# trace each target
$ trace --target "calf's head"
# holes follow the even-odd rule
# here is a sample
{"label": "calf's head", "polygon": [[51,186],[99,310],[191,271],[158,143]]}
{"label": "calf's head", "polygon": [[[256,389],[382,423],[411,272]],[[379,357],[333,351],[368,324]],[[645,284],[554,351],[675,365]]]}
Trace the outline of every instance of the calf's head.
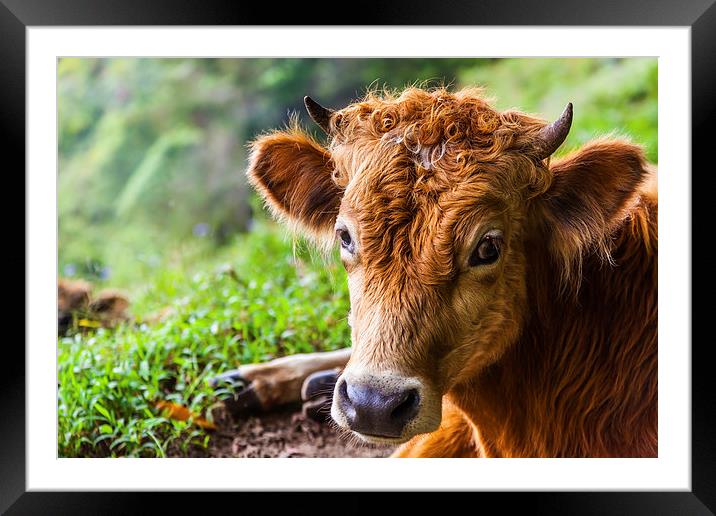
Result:
{"label": "calf's head", "polygon": [[332,409],[333,419],[367,441],[396,443],[438,428],[441,420],[441,397],[457,384],[468,380],[499,358],[520,333],[529,305],[526,277],[530,258],[527,241],[543,247],[553,256],[567,282],[574,276],[585,249],[604,249],[610,228],[632,199],[644,172],[641,150],[623,141],[603,140],[588,145],[569,158],[550,165],[549,157],[566,138],[572,119],[572,105],[552,124],[517,111],[497,112],[477,90],[447,91],[410,88],[397,95],[371,93],[363,100],[338,111],[328,110],[306,97],[307,111],[329,136],[325,146],[296,126],[259,137],[252,145],[248,177],[276,216],[321,243],[337,244],[348,275],[353,355],[337,384]]}

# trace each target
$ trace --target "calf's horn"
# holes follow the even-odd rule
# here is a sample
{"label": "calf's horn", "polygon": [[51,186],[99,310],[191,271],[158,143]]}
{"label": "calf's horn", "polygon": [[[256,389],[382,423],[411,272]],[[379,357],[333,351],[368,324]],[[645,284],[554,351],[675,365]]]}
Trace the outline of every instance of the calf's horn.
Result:
{"label": "calf's horn", "polygon": [[304,96],[304,103],[307,110],[312,119],[328,134],[330,131],[329,121],[332,114],[333,114],[333,110],[323,107],[308,96]]}
{"label": "calf's horn", "polygon": [[565,140],[569,132],[571,126],[573,115],[573,106],[570,101],[567,105],[561,116],[557,120],[541,129],[538,135],[540,152],[540,159],[545,159],[555,152]]}

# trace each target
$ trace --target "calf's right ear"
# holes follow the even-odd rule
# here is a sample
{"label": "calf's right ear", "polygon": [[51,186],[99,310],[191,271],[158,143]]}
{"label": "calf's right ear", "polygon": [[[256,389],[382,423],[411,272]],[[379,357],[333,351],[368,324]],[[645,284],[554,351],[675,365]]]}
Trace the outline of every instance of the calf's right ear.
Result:
{"label": "calf's right ear", "polygon": [[329,152],[311,137],[297,128],[284,131],[277,131],[260,137],[251,144],[250,158],[247,173],[250,183],[254,186],[276,217],[317,240],[323,240],[332,237],[334,224],[338,213],[343,190],[333,180],[333,164]]}

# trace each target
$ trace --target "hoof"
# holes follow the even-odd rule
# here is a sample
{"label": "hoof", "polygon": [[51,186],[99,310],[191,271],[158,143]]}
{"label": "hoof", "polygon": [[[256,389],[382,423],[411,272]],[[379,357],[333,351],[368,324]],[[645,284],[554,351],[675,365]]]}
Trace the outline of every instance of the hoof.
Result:
{"label": "hoof", "polygon": [[301,391],[301,396],[304,401],[308,401],[314,398],[322,396],[328,396],[331,400],[333,395],[333,390],[340,374],[335,370],[325,370],[316,372],[310,375],[304,380]]}
{"label": "hoof", "polygon": [[232,395],[222,401],[226,409],[234,418],[254,414],[263,411],[264,407],[259,398],[253,385],[240,375],[238,370],[233,370],[221,374],[209,380],[209,385],[214,389],[227,389]]}
{"label": "hoof", "polygon": [[243,416],[262,412],[264,408],[253,386],[250,385],[237,393],[232,397],[223,401],[228,411],[235,417]]}
{"label": "hoof", "polygon": [[333,390],[339,376],[339,372],[335,370],[327,370],[314,373],[307,377],[302,385],[301,395],[304,402],[302,412],[308,418],[323,423],[331,420],[330,412],[333,394]]}
{"label": "hoof", "polygon": [[240,374],[238,369],[224,372],[208,380],[209,386],[214,389],[225,387],[234,387],[238,384],[248,385],[250,383]]}

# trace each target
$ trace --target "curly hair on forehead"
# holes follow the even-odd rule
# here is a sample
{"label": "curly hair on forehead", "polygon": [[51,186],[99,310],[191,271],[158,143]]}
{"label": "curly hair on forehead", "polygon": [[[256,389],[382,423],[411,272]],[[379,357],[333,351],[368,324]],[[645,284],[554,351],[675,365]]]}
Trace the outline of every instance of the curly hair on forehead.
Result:
{"label": "curly hair on forehead", "polygon": [[[409,87],[401,91],[387,90],[371,90],[362,99],[334,113],[330,120],[330,150],[337,153],[349,146],[351,154],[359,153],[361,157],[351,156],[351,161],[365,163],[367,159],[389,163],[388,155],[394,156],[396,146],[403,149],[418,169],[418,178],[437,170],[448,174],[449,182],[462,181],[477,172],[487,172],[491,175],[507,172],[510,176],[496,178],[504,187],[520,190],[527,187],[536,194],[546,191],[552,180],[546,166],[540,166],[539,132],[548,122],[516,110],[498,111],[490,105],[491,99],[485,96],[482,88],[466,88],[453,93],[443,86],[428,90],[417,87]],[[334,180],[343,187],[366,167],[346,167],[346,170],[336,170]]]}
{"label": "curly hair on forehead", "polygon": [[337,142],[363,137],[381,139],[388,135],[396,141],[404,142],[407,147],[416,151],[441,143],[460,144],[472,151],[479,151],[485,160],[505,151],[520,149],[538,154],[535,146],[537,133],[547,122],[514,110],[499,112],[490,105],[491,99],[485,96],[482,88],[466,88],[453,93],[443,87],[427,90],[411,87],[400,92],[387,90],[369,91],[361,101],[352,104],[337,112],[330,121],[332,132]]}

